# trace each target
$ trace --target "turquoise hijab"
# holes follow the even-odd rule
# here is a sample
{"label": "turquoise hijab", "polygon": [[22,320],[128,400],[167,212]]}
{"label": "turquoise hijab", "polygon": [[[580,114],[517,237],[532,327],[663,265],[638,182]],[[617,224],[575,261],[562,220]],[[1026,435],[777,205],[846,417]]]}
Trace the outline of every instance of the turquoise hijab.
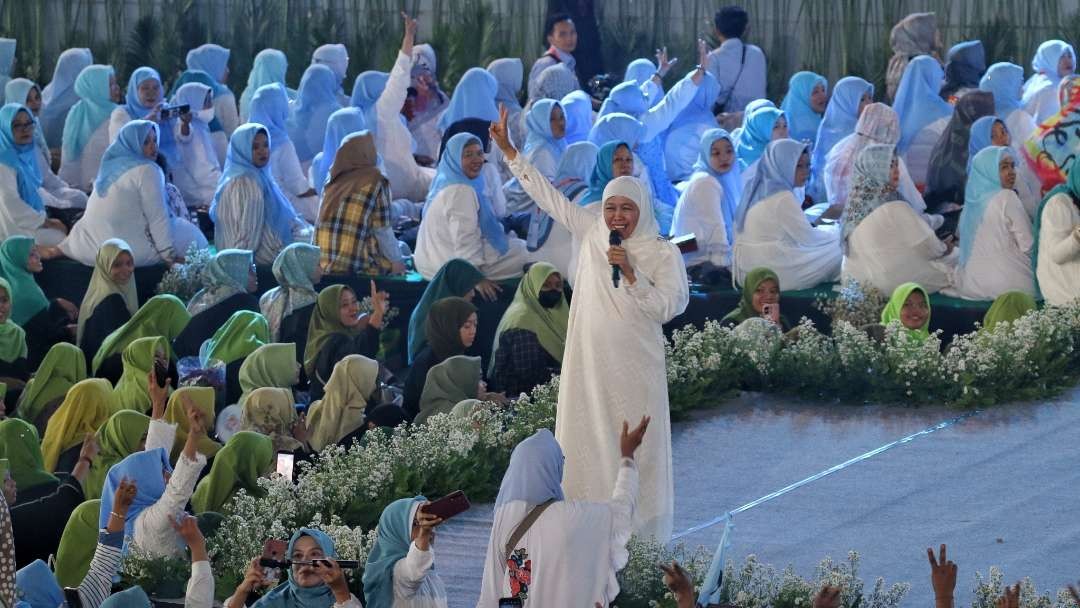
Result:
{"label": "turquoise hijab", "polygon": [[383,510],[377,529],[377,539],[368,557],[363,576],[363,584],[368,608],[392,608],[394,604],[393,583],[393,570],[396,563],[407,555],[411,541],[411,533],[413,516],[418,504],[427,500],[422,496],[395,500]]}
{"label": "turquoise hijab", "polygon": [[440,118],[437,125],[440,130],[445,132],[450,126],[459,121],[471,118],[494,122],[499,119],[499,112],[495,100],[498,93],[498,84],[494,76],[483,68],[475,67],[469,69],[462,77],[456,86],[446,111]]}
{"label": "turquoise hijab", "polygon": [[106,195],[111,185],[124,174],[130,170],[143,165],[152,165],[157,166],[155,160],[147,158],[143,153],[143,145],[152,130],[155,134],[160,132],[157,124],[146,120],[131,120],[123,126],[118,134],[117,138],[107,149],[103,157],[94,186],[95,192],[102,196]]}
{"label": "turquoise hijab", "polygon": [[246,123],[237,128],[232,135],[223,171],[211,204],[209,213],[212,220],[217,223],[217,206],[225,187],[231,180],[244,175],[251,177],[260,185],[263,195],[262,203],[265,209],[265,221],[283,243],[292,242],[292,226],[297,217],[294,209],[273,178],[269,162],[262,167],[255,166],[252,156],[253,140],[259,132],[266,133],[271,147],[274,141],[263,125],[256,123]]}
{"label": "turquoise hijab", "polygon": [[897,90],[896,97],[892,107],[897,114],[900,122],[901,134],[897,149],[902,154],[906,151],[914,139],[923,128],[935,121],[952,115],[953,106],[939,96],[944,80],[944,71],[937,59],[928,55],[921,55],[911,60],[905,68]]}
{"label": "turquoise hijab", "polygon": [[290,140],[288,130],[288,123],[290,115],[289,100],[285,87],[275,84],[270,84],[263,86],[256,90],[251,100],[250,107],[250,114],[247,122],[263,125],[276,145],[282,145]]}
{"label": "turquoise hijab", "polygon": [[410,316],[408,332],[408,357],[410,365],[427,343],[426,326],[429,312],[433,304],[445,298],[454,297],[464,298],[485,276],[466,260],[455,258],[448,261],[436,274],[428,284],[416,306]]}
{"label": "turquoise hijab", "polygon": [[323,64],[313,64],[306,69],[301,81],[296,102],[288,126],[290,138],[294,143],[298,157],[302,162],[311,160],[320,150],[323,144],[330,115],[341,108],[337,98],[339,87],[337,77],[333,70]]}
{"label": "turquoise hijab", "polygon": [[471,186],[475,192],[479,202],[478,215],[479,225],[483,238],[502,255],[510,249],[504,226],[496,215],[490,202],[484,192],[483,176],[470,179],[466,176],[461,165],[461,158],[465,148],[470,144],[482,145],[480,139],[471,133],[458,133],[449,139],[439,162],[437,174],[431,185],[425,204],[430,204],[444,187],[456,184],[465,184]]}
{"label": "turquoise hijab", "polygon": [[1007,62],[998,62],[989,67],[979,83],[979,89],[992,93],[994,98],[996,115],[1004,120],[1014,111],[1023,107],[1021,90],[1024,80],[1024,72],[1021,66]]}
{"label": "turquoise hijab", "polygon": [[228,91],[228,87],[222,84],[227,69],[231,51],[217,44],[207,43],[193,49],[186,54],[186,65],[189,70],[198,70],[206,73],[216,81],[214,92],[215,97],[223,92]]}
{"label": "turquoise hijab", "polygon": [[596,155],[596,161],[588,180],[588,189],[580,202],[582,206],[602,200],[603,192],[607,185],[613,178],[612,166],[615,153],[620,146],[625,146],[632,151],[631,145],[619,140],[614,140],[601,145]]}
{"label": "turquoise hijab", "polygon": [[768,144],[754,177],[743,191],[735,216],[735,224],[739,234],[743,231],[749,210],[760,201],[778,192],[793,190],[796,167],[802,154],[809,150],[807,145],[791,139],[781,139]]}
{"label": "turquoise hijab", "polygon": [[[254,604],[252,608],[329,608],[335,604],[334,595],[330,588],[325,584],[314,587],[301,587],[295,582],[291,567],[288,572],[288,580],[271,591]],[[313,538],[322,550],[326,557],[337,559],[338,555],[333,540],[326,534],[319,530],[308,528],[299,528],[292,536],[289,543],[287,555],[291,557],[296,543],[301,537],[306,536]],[[368,606],[372,605],[369,598]]]}
{"label": "turquoise hijab", "polygon": [[565,137],[557,138],[551,132],[551,115],[556,108],[563,109],[558,101],[550,99],[543,99],[535,102],[527,113],[525,122],[527,131],[526,141],[523,147],[523,152],[527,157],[535,150],[545,147],[549,148],[557,161],[561,157],[567,146]]}
{"label": "turquoise hijab", "polygon": [[62,139],[63,152],[70,160],[78,160],[86,144],[97,129],[108,120],[116,104],[112,101],[110,93],[110,78],[114,76],[114,68],[106,65],[90,65],[82,70],[76,79],[74,89],[80,100],[71,107],[64,123]]}
{"label": "turquoise hijab", "polygon": [[699,158],[692,167],[692,172],[705,172],[720,182],[723,190],[723,197],[721,203],[721,210],[727,235],[728,243],[734,243],[734,216],[742,196],[742,184],[741,171],[737,162],[725,173],[721,174],[716,172],[709,162],[712,146],[717,140],[725,139],[734,146],[730,135],[725,129],[715,128],[707,131],[701,136]]}
{"label": "turquoise hijab", "polygon": [[827,90],[828,82],[823,76],[809,71],[801,71],[794,74],[789,80],[788,91],[781,103],[780,107],[787,119],[789,134],[793,140],[813,142],[824,115],[814,111],[810,103],[812,92],[819,84]]}
{"label": "turquoise hijab", "polygon": [[771,107],[764,107],[756,110],[750,115],[735,144],[735,149],[740,169],[745,169],[759,159],[772,139],[772,131],[777,121],[784,115],[781,110]]}
{"label": "turquoise hijab", "polygon": [[367,129],[367,124],[362,110],[351,106],[334,111],[327,120],[321,153],[317,155],[313,161],[311,169],[315,189],[320,196],[325,187],[329,172],[336,157],[336,153],[344,139],[349,135],[363,131]]}
{"label": "turquoise hijab", "polygon": [[15,143],[12,125],[20,112],[25,113],[27,119],[34,123],[33,128],[38,127],[31,112],[20,103],[7,103],[0,110],[0,163],[13,169],[16,174],[17,188],[21,199],[36,211],[43,211],[44,203],[38,191],[42,183],[42,177],[37,162],[34,141],[21,145]]}
{"label": "turquoise hijab", "polygon": [[1001,146],[992,146],[983,149],[973,158],[971,170],[965,188],[965,200],[959,219],[958,230],[959,238],[959,259],[961,265],[965,265],[970,258],[976,233],[991,199],[1003,189],[999,173],[999,164],[1003,156],[1015,157],[1010,148]]}

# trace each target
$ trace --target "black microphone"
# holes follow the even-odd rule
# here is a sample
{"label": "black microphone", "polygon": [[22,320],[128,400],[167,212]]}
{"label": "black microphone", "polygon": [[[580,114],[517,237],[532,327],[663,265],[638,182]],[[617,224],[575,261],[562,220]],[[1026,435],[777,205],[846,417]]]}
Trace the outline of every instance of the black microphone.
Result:
{"label": "black microphone", "polygon": [[[609,237],[609,245],[614,246],[620,246],[622,242],[622,238],[617,230],[611,230]],[[615,288],[619,288],[620,276],[620,267],[617,265],[612,265],[612,283]]]}

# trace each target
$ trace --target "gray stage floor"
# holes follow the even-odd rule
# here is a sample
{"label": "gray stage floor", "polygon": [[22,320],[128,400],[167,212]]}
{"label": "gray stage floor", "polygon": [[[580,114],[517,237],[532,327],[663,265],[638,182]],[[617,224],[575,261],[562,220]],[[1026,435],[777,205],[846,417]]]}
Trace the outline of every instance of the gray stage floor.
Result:
{"label": "gray stage floor", "polygon": [[[1007,581],[1029,575],[1040,589],[1054,590],[1080,579],[1080,388],[1052,402],[1000,405],[948,428],[921,437],[738,515],[730,555],[740,562],[750,552],[779,568],[792,563],[801,574],[810,575],[821,557],[843,558],[849,549],[860,551],[862,575],[869,587],[877,576],[913,584],[904,606],[933,605],[925,549],[945,542],[960,569],[956,605],[971,605],[974,572],[1001,566]],[[783,397],[749,394],[673,426],[677,533],[854,457],[963,413],[945,407],[845,406],[795,402]],[[439,539],[436,561],[449,588],[452,606],[474,606],[491,517],[491,505],[483,505],[458,522],[450,522]],[[693,534],[685,541],[714,548],[721,532],[719,527]]]}

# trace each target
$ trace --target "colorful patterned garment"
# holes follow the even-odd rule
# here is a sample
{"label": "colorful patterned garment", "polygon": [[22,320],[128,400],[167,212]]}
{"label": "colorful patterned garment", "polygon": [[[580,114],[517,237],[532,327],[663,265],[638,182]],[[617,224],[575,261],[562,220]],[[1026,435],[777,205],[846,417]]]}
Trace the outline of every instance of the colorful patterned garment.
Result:
{"label": "colorful patterned garment", "polygon": [[1021,154],[1040,181],[1044,193],[1065,182],[1067,171],[1080,150],[1080,88],[1080,76],[1071,76],[1062,80],[1059,87],[1059,98],[1061,102],[1061,111],[1039,125],[1034,134],[1022,145]]}
{"label": "colorful patterned garment", "polygon": [[334,214],[320,222],[316,231],[315,244],[323,250],[324,269],[327,274],[358,274],[381,275],[390,274],[392,267],[391,261],[381,254],[375,230],[392,227],[390,191],[387,182],[379,182],[347,196]]}

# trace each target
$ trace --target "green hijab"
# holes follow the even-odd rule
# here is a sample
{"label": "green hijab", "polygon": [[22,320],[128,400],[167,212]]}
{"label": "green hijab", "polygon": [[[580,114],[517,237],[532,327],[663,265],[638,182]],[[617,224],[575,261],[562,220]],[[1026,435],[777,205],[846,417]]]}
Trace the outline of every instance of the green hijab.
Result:
{"label": "green hijab", "polygon": [[1026,293],[1019,291],[1009,291],[997,297],[984,317],[983,322],[983,330],[992,331],[999,323],[1012,322],[1022,317],[1029,311],[1036,310],[1037,304],[1034,298]]}
{"label": "green hijab", "polygon": [[358,327],[348,328],[340,322],[340,298],[343,290],[350,289],[346,285],[336,284],[327,287],[320,292],[309,322],[307,341],[304,352],[304,365],[309,378],[315,378],[315,363],[319,353],[331,337],[336,334],[344,334],[350,336],[358,335],[362,331]]}
{"label": "green hijab", "polygon": [[162,336],[167,340],[169,357],[174,358],[170,343],[184,330],[192,318],[182,301],[174,295],[166,294],[152,297],[123,325],[107,336],[92,361],[92,372],[96,372],[105,359],[117,353],[121,353],[130,343],[139,338]]}
{"label": "green hijab", "polygon": [[8,459],[12,477],[15,481],[19,490],[24,490],[51,482],[58,482],[57,478],[45,469],[38,433],[34,426],[26,421],[14,418],[0,419],[0,458]]}
{"label": "green hijab", "polygon": [[721,321],[725,323],[730,322],[736,325],[750,318],[762,316],[753,308],[753,296],[761,283],[767,280],[772,280],[780,287],[779,276],[769,268],[759,267],[750,271],[744,279],[738,307],[723,317]]}
{"label": "green hijab", "polygon": [[1073,161],[1067,175],[1065,182],[1054,187],[1043,197],[1037,207],[1033,220],[1033,244],[1031,250],[1031,262],[1034,278],[1036,294],[1041,294],[1039,286],[1037,271],[1042,216],[1046,205],[1050,199],[1059,194],[1066,194],[1075,205],[1080,201],[1080,156],[1077,156]]}
{"label": "green hijab", "polygon": [[130,246],[124,241],[120,239],[108,239],[101,245],[95,260],[95,264],[90,283],[80,305],[78,320],[77,343],[81,344],[86,321],[91,317],[101,301],[114,294],[121,295],[130,314],[134,315],[138,310],[137,289],[134,274],[125,285],[119,285],[111,279],[111,269],[113,264],[123,251],[133,256]]}
{"label": "green hijab", "polygon": [[916,330],[904,328],[908,335],[920,342],[926,340],[929,336],[929,329],[930,318],[929,309],[930,305],[928,293],[918,284],[909,282],[899,285],[894,291],[887,304],[881,314],[881,323],[887,326],[894,321],[899,323],[901,319],[901,312],[904,304],[909,295],[916,290],[921,292],[926,301],[928,309],[927,319],[923,326]]}
{"label": "green hijab", "polygon": [[269,327],[266,319],[262,314],[246,310],[241,310],[234,313],[222,327],[217,330],[213,336],[205,342],[202,349],[206,355],[206,360],[215,359],[222,361],[226,365],[249,355],[259,347],[269,342]]}
{"label": "green hijab", "polygon": [[64,397],[70,388],[87,377],[85,359],[83,351],[71,343],[61,342],[51,347],[34,376],[27,384],[19,400],[16,415],[35,424],[48,404]]}
{"label": "green hijab", "polygon": [[148,389],[148,374],[153,370],[156,353],[160,352],[168,355],[168,345],[165,338],[159,336],[139,338],[133,341],[122,352],[123,372],[121,377],[113,391],[113,401],[115,410],[125,409],[143,412],[149,411],[152,406]]}
{"label": "green hijab", "polygon": [[[215,429],[215,390],[210,387],[200,387],[193,386],[178,388],[170,397],[164,415],[164,421],[177,426],[175,438],[170,454],[171,462],[176,463],[180,456],[190,431],[190,425],[184,405],[185,398],[189,399],[194,406],[202,413],[204,423],[207,429]],[[198,441],[196,448],[198,452],[209,458],[214,457],[221,449],[223,445],[204,434]]]}
{"label": "green hijab", "polygon": [[247,395],[256,389],[265,387],[284,388],[291,388],[298,380],[298,371],[296,361],[296,343],[271,343],[260,346],[245,359],[239,370],[239,383],[243,392],[238,403],[242,406]]}
{"label": "green hijab", "polygon": [[[559,272],[553,265],[542,262],[532,265],[519,284],[513,301],[504,314],[497,329],[494,341],[493,352],[498,350],[500,336],[505,330],[520,329],[532,332],[536,335],[542,347],[557,361],[562,362],[570,310],[564,296],[558,305],[550,309],[542,306],[538,300],[541,289],[550,276]],[[494,370],[494,356],[491,360],[491,370]]]}
{"label": "green hijab", "polygon": [[13,291],[13,297],[11,319],[20,326],[49,306],[49,301],[27,267],[30,254],[35,244],[33,237],[19,235],[7,237],[0,246],[0,276],[9,282]]}
{"label": "green hijab", "polygon": [[427,343],[426,330],[426,321],[430,309],[437,301],[450,297],[464,297],[472,291],[479,282],[486,277],[470,263],[461,259],[451,259],[436,274],[426,288],[420,300],[410,316],[409,327],[408,352],[410,365]]}
{"label": "green hijab", "polygon": [[419,425],[435,414],[452,412],[455,406],[463,400],[476,398],[481,377],[481,358],[458,355],[449,358],[429,369],[419,405],[420,411],[414,422]]}
{"label": "green hijab", "polygon": [[[24,330],[9,317],[0,325],[0,360],[9,363],[21,358],[25,358],[28,352]],[[0,277],[0,290],[4,291],[9,299],[13,296],[10,284],[4,279]]]}
{"label": "green hijab", "polygon": [[76,588],[81,584],[89,570],[97,543],[99,530],[98,522],[101,503],[99,498],[81,503],[71,514],[64,529],[56,555],[54,572],[58,583],[62,586]]}
{"label": "green hijab", "polygon": [[426,335],[432,351],[439,360],[464,353],[466,347],[461,343],[460,329],[472,314],[477,312],[476,306],[464,299],[457,297],[450,297],[435,302],[431,307],[426,319]]}
{"label": "green hijab", "polygon": [[101,494],[108,471],[114,465],[133,453],[140,450],[139,445],[147,435],[150,422],[150,418],[143,413],[130,410],[122,410],[113,414],[97,431],[97,437],[100,448],[99,454],[92,461],[88,476],[83,484],[85,498],[90,499],[101,498]]}
{"label": "green hijab", "polygon": [[233,435],[215,457],[209,474],[199,482],[191,498],[191,504],[195,514],[210,511],[220,512],[238,488],[243,488],[249,495],[265,496],[266,492],[258,484],[257,480],[268,471],[273,464],[275,455],[273,444],[270,438],[258,433],[247,431],[240,431]]}

